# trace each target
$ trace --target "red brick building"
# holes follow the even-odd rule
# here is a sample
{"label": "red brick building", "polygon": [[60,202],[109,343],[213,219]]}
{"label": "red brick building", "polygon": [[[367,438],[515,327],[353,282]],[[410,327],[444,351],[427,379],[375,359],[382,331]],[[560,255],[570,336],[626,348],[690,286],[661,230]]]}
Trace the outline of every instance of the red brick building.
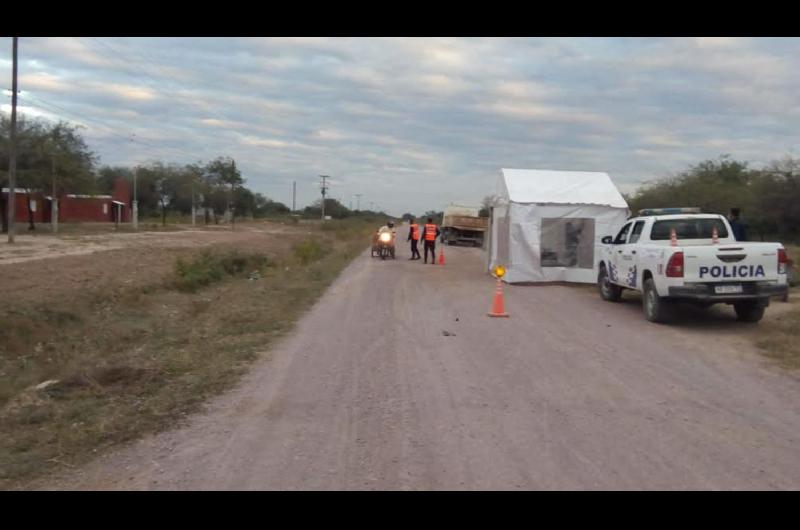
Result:
{"label": "red brick building", "polygon": [[[91,195],[61,194],[58,199],[58,222],[131,222],[131,186],[123,178],[119,178],[115,181],[112,195]],[[15,218],[18,223],[25,223],[29,221],[29,213],[33,212],[33,219],[35,223],[50,223],[52,212],[52,196],[36,191],[29,194],[23,189],[17,188],[15,195]],[[2,192],[8,201],[8,188],[3,188]]]}

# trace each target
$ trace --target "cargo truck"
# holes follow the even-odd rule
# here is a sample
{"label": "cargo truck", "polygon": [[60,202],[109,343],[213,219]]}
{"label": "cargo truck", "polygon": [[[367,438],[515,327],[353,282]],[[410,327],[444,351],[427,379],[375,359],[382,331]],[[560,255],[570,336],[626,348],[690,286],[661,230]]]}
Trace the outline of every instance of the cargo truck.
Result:
{"label": "cargo truck", "polygon": [[488,217],[480,217],[480,208],[474,207],[451,204],[444,210],[441,234],[441,241],[449,245],[453,245],[459,243],[474,246],[483,246],[484,235],[488,227]]}

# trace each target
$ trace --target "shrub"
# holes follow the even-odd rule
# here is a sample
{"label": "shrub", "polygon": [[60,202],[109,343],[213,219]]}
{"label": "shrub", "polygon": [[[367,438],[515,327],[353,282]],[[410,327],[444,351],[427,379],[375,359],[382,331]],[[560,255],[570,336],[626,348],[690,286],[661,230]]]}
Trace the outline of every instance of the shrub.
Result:
{"label": "shrub", "polygon": [[294,245],[293,250],[295,256],[302,265],[306,265],[313,262],[322,259],[330,251],[329,247],[325,246],[317,239],[308,238]]}
{"label": "shrub", "polygon": [[235,276],[255,270],[260,271],[270,263],[266,255],[254,253],[242,253],[235,251],[220,254],[204,251],[189,261],[178,258],[175,269],[176,285],[178,289],[191,292],[220,280],[226,275]]}

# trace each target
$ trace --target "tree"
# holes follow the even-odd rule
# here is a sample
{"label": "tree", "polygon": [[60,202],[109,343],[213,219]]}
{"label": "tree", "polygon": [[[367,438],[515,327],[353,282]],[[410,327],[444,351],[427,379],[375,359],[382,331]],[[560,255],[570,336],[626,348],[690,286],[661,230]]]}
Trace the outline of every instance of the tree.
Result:
{"label": "tree", "polygon": [[762,169],[750,169],[748,162],[732,160],[727,154],[715,159],[703,161],[674,176],[661,179],[644,186],[632,196],[627,198],[631,210],[635,212],[642,208],[686,206],[696,206],[707,212],[726,214],[734,207],[741,209],[743,219],[754,235],[763,240],[769,237],[776,237],[782,240],[795,240],[800,237],[800,180],[800,160],[789,157],[770,163]]}
{"label": "tree", "polygon": [[484,197],[481,204],[481,208],[479,212],[479,217],[489,217],[490,215],[492,205],[495,199],[495,195],[490,195]]}
{"label": "tree", "polygon": [[160,171],[157,175],[154,182],[155,186],[155,190],[158,198],[161,211],[162,221],[162,226],[166,225],[166,216],[167,208],[174,202],[177,195],[178,179],[179,170],[174,167],[165,167],[161,166]]}
{"label": "tree", "polygon": [[[330,216],[335,219],[340,219],[348,217],[353,213],[351,211],[337,200],[330,198],[325,198],[325,214]],[[322,212],[321,208],[322,204],[322,199],[318,199],[311,206],[307,206],[303,211],[304,217],[311,218],[319,218]]]}
{"label": "tree", "polygon": [[[57,195],[66,191],[74,193],[95,193],[97,188],[93,170],[97,160],[96,154],[92,152],[79,132],[80,127],[61,121],[54,123],[40,119],[29,119],[23,116],[17,122],[17,163],[19,179],[19,186],[26,190],[29,203],[33,192],[55,191]],[[0,168],[8,168],[10,121],[0,114]],[[5,207],[4,201],[2,205],[3,231],[7,231]],[[33,213],[29,207],[29,229],[35,229]],[[0,175],[0,184],[6,185],[8,172],[3,171]]]}
{"label": "tree", "polygon": [[131,183],[133,182],[133,172],[132,168],[120,166],[102,166],[97,170],[96,177],[96,185],[98,193],[109,194],[113,193],[115,181],[120,177]]}
{"label": "tree", "polygon": [[286,214],[291,212],[290,208],[284,204],[268,198],[259,193],[254,194],[255,208],[254,216],[261,217],[282,214]]}
{"label": "tree", "polygon": [[[237,168],[233,159],[229,157],[219,157],[208,163],[205,169],[206,173],[211,179],[214,187],[218,188],[222,187],[229,190],[228,198],[226,202],[226,211],[231,212],[232,217],[230,222],[234,221],[233,215],[234,211],[234,195],[236,187],[245,184],[241,174]],[[217,202],[219,198],[219,189],[211,192],[212,198],[217,194]]]}

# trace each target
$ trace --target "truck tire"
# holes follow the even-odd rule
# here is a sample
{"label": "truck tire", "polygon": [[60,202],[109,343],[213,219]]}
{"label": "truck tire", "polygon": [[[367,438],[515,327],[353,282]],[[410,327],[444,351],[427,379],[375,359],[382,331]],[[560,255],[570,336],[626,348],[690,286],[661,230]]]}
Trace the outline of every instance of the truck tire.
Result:
{"label": "truck tire", "polygon": [[761,305],[758,301],[751,300],[734,303],[734,308],[737,315],[737,320],[745,322],[757,322],[761,320],[765,311],[765,306]]}
{"label": "truck tire", "polygon": [[601,265],[599,274],[598,275],[598,286],[600,293],[602,299],[606,301],[617,302],[621,299],[622,292],[622,288],[610,282],[605,266]]}
{"label": "truck tire", "polygon": [[665,298],[659,296],[656,289],[655,284],[652,278],[648,278],[643,285],[643,292],[642,297],[643,309],[645,317],[648,321],[659,323],[664,323],[669,321],[672,315],[672,308],[669,303]]}

